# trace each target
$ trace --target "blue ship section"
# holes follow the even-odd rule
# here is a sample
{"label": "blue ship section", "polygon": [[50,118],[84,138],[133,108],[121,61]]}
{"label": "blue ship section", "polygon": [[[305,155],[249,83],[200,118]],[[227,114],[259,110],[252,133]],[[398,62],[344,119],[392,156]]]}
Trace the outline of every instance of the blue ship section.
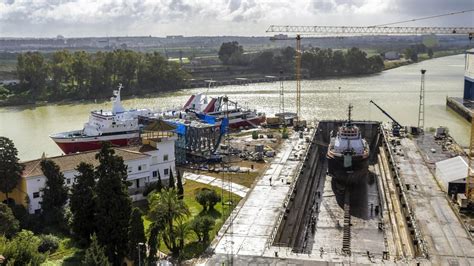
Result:
{"label": "blue ship section", "polygon": [[467,100],[474,100],[474,80],[470,79],[469,77],[465,76],[464,89],[464,94],[463,98]]}

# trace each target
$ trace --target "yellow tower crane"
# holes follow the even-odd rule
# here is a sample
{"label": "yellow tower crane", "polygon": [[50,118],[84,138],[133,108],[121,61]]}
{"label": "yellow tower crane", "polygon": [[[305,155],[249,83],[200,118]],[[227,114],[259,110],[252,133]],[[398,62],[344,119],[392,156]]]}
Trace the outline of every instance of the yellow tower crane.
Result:
{"label": "yellow tower crane", "polygon": [[[398,22],[377,26],[307,26],[285,25],[272,25],[265,31],[269,33],[296,33],[296,104],[297,116],[301,117],[301,59],[302,55],[301,46],[301,35],[336,36],[354,36],[387,35],[422,35],[427,34],[450,35],[454,34],[459,35],[467,35],[470,41],[474,36],[474,27],[407,27],[403,26],[397,27],[384,25],[398,24]],[[474,116],[471,122],[471,130],[470,143],[468,157],[469,164],[466,182],[466,196],[470,203],[474,205],[474,127]]]}

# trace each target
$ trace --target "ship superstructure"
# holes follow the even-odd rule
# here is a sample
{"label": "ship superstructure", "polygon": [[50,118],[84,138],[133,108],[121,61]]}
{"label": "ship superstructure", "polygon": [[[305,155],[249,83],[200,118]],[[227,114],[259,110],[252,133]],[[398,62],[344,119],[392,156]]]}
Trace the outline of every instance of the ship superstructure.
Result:
{"label": "ship superstructure", "polygon": [[138,117],[141,116],[149,117],[155,115],[150,109],[133,109],[127,110],[122,106],[120,94],[122,87],[120,83],[118,90],[114,90],[114,95],[111,99],[112,105],[112,110],[108,111],[101,110],[91,111],[88,122],[85,123],[83,129],[59,133],[50,135],[53,140],[66,154],[70,153],[86,151],[97,149],[101,147],[102,142],[108,141],[117,146],[125,146],[131,144],[139,138],[139,127]]}
{"label": "ship superstructure", "polygon": [[351,117],[352,105],[349,105],[348,112],[348,119],[338,130],[335,134],[331,132],[332,137],[329,145],[327,154],[328,162],[328,173],[334,177],[339,181],[346,183],[356,183],[360,178],[368,173],[368,160],[370,152],[369,146],[366,140],[363,138],[359,128],[353,123]]}
{"label": "ship superstructure", "polygon": [[234,129],[245,128],[252,128],[256,127],[265,121],[265,113],[259,113],[255,110],[253,110],[239,106],[237,102],[229,100],[227,96],[211,97],[209,101],[207,95],[200,93],[191,96],[183,107],[185,111],[194,113],[201,119],[205,121],[211,119],[215,122],[216,125],[220,125],[223,118],[228,117],[229,121],[229,127]]}

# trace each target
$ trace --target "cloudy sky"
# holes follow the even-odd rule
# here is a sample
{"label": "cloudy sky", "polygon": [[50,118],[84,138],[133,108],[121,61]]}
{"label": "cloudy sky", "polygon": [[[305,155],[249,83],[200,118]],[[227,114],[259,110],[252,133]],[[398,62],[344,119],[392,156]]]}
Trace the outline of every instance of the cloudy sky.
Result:
{"label": "cloudy sky", "polygon": [[[312,25],[373,25],[464,10],[474,9],[474,0],[121,0],[98,0],[94,1],[78,0],[0,0],[0,37],[54,37],[60,34],[66,37],[93,36],[141,36],[145,35],[160,36],[181,34],[186,36],[207,35],[242,35],[251,36],[265,35],[265,31],[269,24]],[[474,12],[469,13],[406,24],[412,26],[474,26]]]}

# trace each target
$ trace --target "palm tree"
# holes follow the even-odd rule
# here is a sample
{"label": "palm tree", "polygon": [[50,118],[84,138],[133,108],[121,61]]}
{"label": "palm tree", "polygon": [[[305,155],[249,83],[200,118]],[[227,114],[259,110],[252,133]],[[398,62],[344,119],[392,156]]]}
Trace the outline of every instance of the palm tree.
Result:
{"label": "palm tree", "polygon": [[184,242],[186,238],[190,233],[190,228],[188,224],[183,222],[184,221],[177,221],[175,228],[177,239],[179,239],[179,247],[181,251],[184,247]]}
{"label": "palm tree", "polygon": [[[189,209],[183,201],[178,199],[177,191],[174,189],[164,190],[160,193],[154,193],[149,199],[149,204],[150,208],[148,214],[148,218],[153,222],[165,223],[162,225],[164,229],[162,235],[163,241],[167,247],[173,254],[174,256],[178,256],[179,252],[182,247],[181,243],[178,243],[179,237],[179,227],[190,214]],[[177,228],[174,226],[176,221],[178,224]]]}

